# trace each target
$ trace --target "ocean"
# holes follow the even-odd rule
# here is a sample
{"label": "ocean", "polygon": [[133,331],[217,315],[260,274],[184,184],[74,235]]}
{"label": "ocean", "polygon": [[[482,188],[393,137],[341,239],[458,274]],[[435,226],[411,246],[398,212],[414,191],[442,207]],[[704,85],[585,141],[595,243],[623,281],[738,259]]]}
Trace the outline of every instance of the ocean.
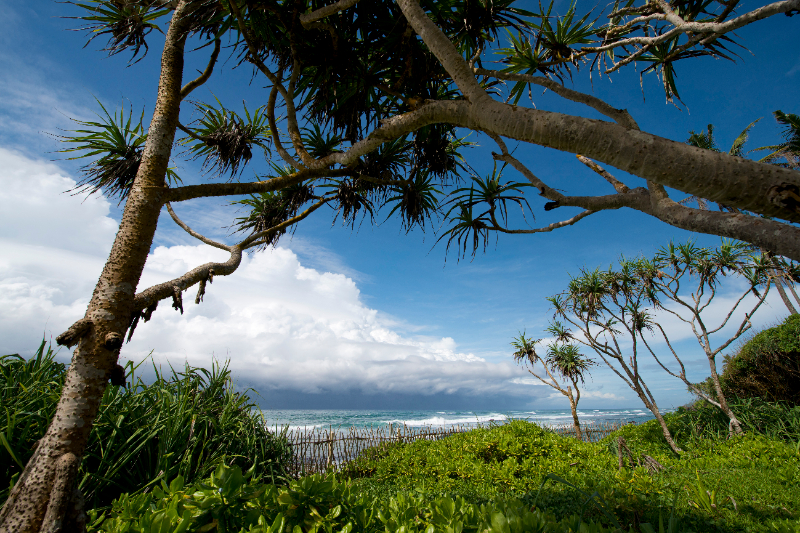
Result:
{"label": "ocean", "polygon": [[[501,424],[511,420],[525,420],[549,427],[572,425],[571,410],[560,410],[488,411],[446,411],[432,410],[428,411],[360,410],[262,410],[270,429],[287,427],[291,430],[363,429],[405,426],[409,428],[446,428],[457,426],[468,428],[493,424]],[[628,409],[580,409],[578,413],[581,424],[604,424],[632,422],[641,423],[655,418],[648,409],[634,408]]]}

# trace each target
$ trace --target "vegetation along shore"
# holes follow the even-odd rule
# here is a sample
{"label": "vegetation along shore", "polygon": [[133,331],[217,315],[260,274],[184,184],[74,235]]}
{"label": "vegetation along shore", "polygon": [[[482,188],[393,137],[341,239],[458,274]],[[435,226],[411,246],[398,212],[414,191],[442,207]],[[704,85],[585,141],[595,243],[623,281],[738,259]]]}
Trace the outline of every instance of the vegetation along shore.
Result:
{"label": "vegetation along shore", "polygon": [[[125,532],[165,531],[330,532],[349,531],[602,532],[606,531],[737,532],[798,532],[800,522],[800,405],[767,395],[766,380],[775,379],[771,361],[777,352],[799,354],[800,316],[794,315],[781,325],[756,335],[728,360],[721,378],[744,433],[731,436],[727,415],[704,399],[663,417],[674,440],[683,452],[677,455],[665,439],[659,420],[620,427],[597,442],[586,442],[522,420],[457,432],[443,438],[390,442],[361,451],[356,459],[306,477],[292,467],[295,457],[287,435],[268,431],[247,391],[235,391],[227,368],[175,370],[148,385],[136,377],[132,364],[127,367],[126,386],[109,386],[79,470],[79,485],[86,499],[88,531]],[[4,500],[45,431],[66,376],[64,365],[54,361],[52,349],[43,342],[33,359],[5,355],[0,361],[0,390],[7,417],[0,421],[0,473]],[[751,377],[742,383],[743,368]]]}

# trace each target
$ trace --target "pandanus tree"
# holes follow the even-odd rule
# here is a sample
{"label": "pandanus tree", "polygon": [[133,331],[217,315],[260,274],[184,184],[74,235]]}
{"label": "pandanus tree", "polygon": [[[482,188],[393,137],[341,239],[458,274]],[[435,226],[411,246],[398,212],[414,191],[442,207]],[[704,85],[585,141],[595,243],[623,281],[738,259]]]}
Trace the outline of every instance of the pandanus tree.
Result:
{"label": "pandanus tree", "polygon": [[[581,354],[577,346],[568,342],[568,338],[564,336],[556,337],[547,347],[546,357],[542,359],[536,352],[536,346],[541,340],[534,340],[525,336],[524,331],[510,343],[516,350],[513,355],[516,362],[524,364],[529,373],[543,383],[555,389],[569,400],[574,427],[578,440],[583,438],[577,410],[581,395],[578,383],[583,384],[586,376],[591,368],[595,363]],[[558,330],[551,325],[547,331],[553,334],[558,334]],[[540,376],[537,365],[541,366],[545,373],[546,377]],[[567,381],[572,384],[564,386],[563,381]]]}
{"label": "pandanus tree", "polygon": [[[733,32],[768,17],[800,13],[800,0],[782,0],[737,14],[738,1],[618,1],[601,13],[578,13],[575,5],[559,16],[550,5],[526,12],[508,0],[341,0],[329,3],[316,0],[82,0],[67,14],[83,21],[91,39],[107,40],[105,51],[114,56],[129,51],[135,60],[148,53],[154,34],[163,33],[160,68],[149,125],[129,113],[106,114],[66,136],[71,154],[86,160],[81,187],[117,198],[124,207],[119,229],[84,316],[56,339],[75,350],[55,417],[0,511],[0,532],[81,529],[80,495],[74,490],[76,472],[103,393],[115,370],[122,345],[140,321],[148,322],[162,299],[181,312],[184,291],[196,285],[198,304],[215,276],[233,274],[244,252],[274,244],[285,231],[325,206],[348,225],[372,216],[384,206],[406,227],[429,227],[445,204],[444,195],[463,186],[456,176],[467,172],[462,131],[471,130],[498,144],[494,158],[521,173],[525,186],[490,175],[458,193],[446,219],[446,240],[474,253],[491,233],[537,233],[571,225],[599,211],[629,207],[681,228],[739,239],[798,261],[800,255],[800,172],[694,147],[642,131],[632,116],[619,106],[562,85],[571,76],[597,71],[609,75],[625,67],[661,77],[667,100],[678,99],[675,64],[700,56],[731,58]],[[507,149],[504,138],[578,154],[590,166],[596,160],[647,180],[647,187],[631,188],[605,173],[616,194],[597,196],[569,195],[540,179]],[[230,254],[228,261],[204,264],[170,281],[144,289],[138,285],[163,209],[189,234]],[[249,211],[235,223],[241,239],[230,243],[215,242],[191,229],[174,211],[178,204],[203,197],[232,197]],[[199,87],[220,74],[217,61],[224,47],[230,64],[250,69],[264,90],[262,102],[239,114],[226,101],[191,102]],[[542,228],[513,230],[497,211],[532,188],[547,200],[545,210],[578,206],[583,212]],[[531,85],[547,88],[570,105],[580,103],[593,118],[516,105]],[[671,200],[665,187],[739,208],[743,213],[704,213]],[[212,183],[175,175],[170,159],[180,156],[199,159]],[[247,181],[242,170],[261,148],[274,171]],[[186,54],[207,57],[206,67],[194,80],[183,79]],[[501,69],[484,68],[498,53]]]}
{"label": "pandanus tree", "polygon": [[[682,381],[696,394],[719,408],[729,418],[731,432],[742,433],[740,422],[730,408],[721,388],[716,366],[717,356],[752,327],[751,318],[767,298],[775,271],[774,259],[746,244],[724,241],[718,250],[699,247],[690,242],[661,248],[653,258],[621,259],[618,269],[585,271],[571,280],[567,291],[549,299],[557,315],[581,331],[575,340],[592,349],[638,396],[659,421],[670,446],[677,450],[656,403],[641,374],[639,354],[650,354],[663,370]],[[707,360],[714,391],[711,395],[694,384],[687,375],[684,360],[669,338],[677,334],[673,327],[669,332],[659,323],[672,316],[692,331]],[[720,292],[722,283],[728,286],[726,296],[739,285],[745,285],[719,315]],[[796,280],[800,271],[796,264],[781,262],[779,276]],[[678,369],[671,369],[660,354],[656,342],[663,342]],[[734,313],[744,310],[743,318],[734,320]]]}

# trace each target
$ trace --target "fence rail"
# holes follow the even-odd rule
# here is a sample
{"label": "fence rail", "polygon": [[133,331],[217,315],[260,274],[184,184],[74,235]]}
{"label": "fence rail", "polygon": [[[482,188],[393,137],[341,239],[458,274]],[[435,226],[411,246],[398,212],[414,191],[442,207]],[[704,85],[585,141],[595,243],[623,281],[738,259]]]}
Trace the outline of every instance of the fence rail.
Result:
{"label": "fence rail", "polygon": [[[356,459],[364,450],[379,446],[385,443],[405,443],[420,440],[438,440],[456,434],[476,429],[476,426],[466,426],[458,425],[441,428],[425,427],[410,427],[403,425],[385,426],[362,428],[351,427],[346,429],[330,427],[328,429],[306,428],[288,430],[285,434],[293,448],[293,458],[290,468],[290,475],[298,476],[338,470],[346,463]],[[582,424],[583,441],[596,442],[621,427],[622,423]],[[547,427],[560,435],[576,437],[574,427],[570,425]]]}

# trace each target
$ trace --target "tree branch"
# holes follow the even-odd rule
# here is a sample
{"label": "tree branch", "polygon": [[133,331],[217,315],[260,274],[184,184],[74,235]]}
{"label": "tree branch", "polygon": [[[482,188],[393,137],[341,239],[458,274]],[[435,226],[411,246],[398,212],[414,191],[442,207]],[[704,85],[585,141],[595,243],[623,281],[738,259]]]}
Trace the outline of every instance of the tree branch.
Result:
{"label": "tree branch", "polygon": [[212,276],[224,276],[233,273],[240,264],[242,256],[242,249],[237,246],[231,246],[230,251],[231,255],[228,261],[221,263],[212,262],[199,266],[177,278],[151,287],[137,294],[134,299],[133,310],[138,311],[151,306],[161,300],[170,298],[192,286],[208,279]]}
{"label": "tree branch", "polygon": [[594,109],[603,115],[613,120],[625,128],[639,130],[638,125],[625,109],[617,109],[597,97],[567,88],[555,81],[545,77],[503,72],[495,70],[489,70],[481,68],[474,68],[473,72],[477,75],[482,75],[504,80],[529,83],[541,86],[568,100],[584,104]]}
{"label": "tree branch", "polygon": [[211,76],[221,48],[220,39],[217,37],[214,42],[214,48],[206,68],[199,77],[183,86],[180,93],[181,100],[185,99],[192,91],[206,82]]}
{"label": "tree branch", "polygon": [[417,0],[397,0],[398,5],[410,24],[453,79],[468,101],[474,104],[490,98],[489,96],[476,80],[467,63],[452,43],[436,24],[432,21],[420,6]]}
{"label": "tree branch", "polygon": [[554,223],[544,227],[532,229],[526,229],[512,230],[501,227],[497,225],[489,228],[489,229],[508,234],[528,234],[548,232],[552,231],[556,229],[574,224],[580,220],[596,212],[592,210],[586,210],[571,218],[570,219]]}
{"label": "tree branch", "polygon": [[336,169],[332,170],[324,169],[304,169],[286,176],[279,176],[263,181],[244,183],[217,183],[185,186],[169,189],[166,195],[166,202],[179,202],[202,197],[212,197],[254,194],[277,190],[287,187],[308,179],[315,179],[323,177],[334,177],[351,175],[353,171],[346,169]]}
{"label": "tree branch", "polygon": [[283,222],[273,227],[254,234],[240,242],[237,246],[243,250],[259,244],[258,241],[263,238],[273,233],[281,230],[304,219],[323,205],[334,198],[330,197],[328,198],[323,198],[308,208],[302,213]]}
{"label": "tree branch", "polygon": [[618,193],[627,193],[630,189],[624,184],[591,160],[579,154],[576,154],[577,159],[586,165],[605,179],[613,186]]}
{"label": "tree branch", "polygon": [[330,16],[354,6],[360,0],[339,0],[339,1],[302,15],[299,17],[301,24],[305,27],[310,24],[317,21]]}
{"label": "tree branch", "polygon": [[178,225],[188,233],[204,243],[217,248],[231,252],[232,247],[212,240],[194,231],[177,216],[173,210],[169,202],[165,203],[167,210],[174,221]]}

